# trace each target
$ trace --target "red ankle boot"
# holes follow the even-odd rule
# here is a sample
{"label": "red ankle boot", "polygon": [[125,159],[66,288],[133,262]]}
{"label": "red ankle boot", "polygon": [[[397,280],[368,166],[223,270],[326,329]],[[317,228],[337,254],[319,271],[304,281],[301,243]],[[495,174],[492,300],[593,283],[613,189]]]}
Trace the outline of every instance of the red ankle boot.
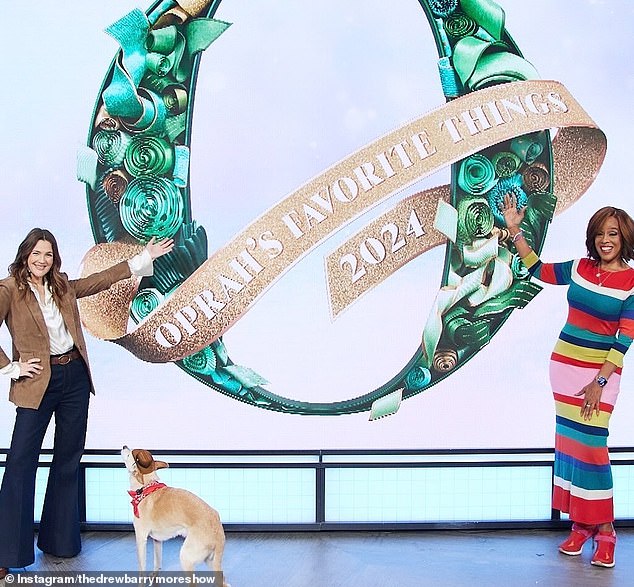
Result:
{"label": "red ankle boot", "polygon": [[607,532],[598,532],[595,537],[597,544],[595,552],[591,561],[592,565],[610,568],[615,567],[615,556],[616,534],[614,530]]}
{"label": "red ankle boot", "polygon": [[571,532],[567,539],[559,545],[559,551],[566,555],[573,556],[581,554],[584,543],[589,539],[595,536],[598,530],[596,526],[584,526],[573,522],[573,524]]}

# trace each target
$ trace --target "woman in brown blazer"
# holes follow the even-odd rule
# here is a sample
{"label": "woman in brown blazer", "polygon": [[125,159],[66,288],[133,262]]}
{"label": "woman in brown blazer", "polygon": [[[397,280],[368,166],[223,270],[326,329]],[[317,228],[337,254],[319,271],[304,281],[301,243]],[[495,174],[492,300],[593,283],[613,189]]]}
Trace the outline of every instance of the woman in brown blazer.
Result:
{"label": "woman in brown blazer", "polygon": [[53,452],[38,536],[38,547],[44,552],[61,557],[73,557],[81,550],[78,498],[78,472],[85,441],[90,392],[94,392],[76,299],[97,293],[132,275],[145,276],[152,274],[152,260],[172,250],[173,241],[149,242],[140,255],[84,278],[72,280],[60,271],[61,261],[55,237],[47,230],[36,228],[30,231],[19,247],[14,261],[9,267],[9,277],[0,281],[0,323],[5,322],[12,339],[12,361],[0,347],[0,372],[11,377],[9,399],[17,406],[15,423],[0,492],[0,580],[7,574],[7,569],[24,567],[34,563],[33,522],[35,479],[42,442],[51,418],[55,413],[55,430]]}

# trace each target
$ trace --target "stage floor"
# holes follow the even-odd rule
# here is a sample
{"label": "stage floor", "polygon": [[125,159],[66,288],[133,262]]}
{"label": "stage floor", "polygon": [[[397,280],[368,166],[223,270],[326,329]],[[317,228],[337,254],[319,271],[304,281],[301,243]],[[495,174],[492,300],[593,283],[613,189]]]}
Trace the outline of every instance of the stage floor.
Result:
{"label": "stage floor", "polygon": [[[542,585],[547,587],[622,586],[634,584],[634,529],[618,529],[616,567],[610,570],[590,566],[592,545],[587,543],[581,556],[569,557],[558,553],[557,544],[566,537],[564,532],[551,530],[431,531],[375,532],[228,532],[223,566],[227,581],[234,587],[425,587],[516,587]],[[37,551],[35,564],[25,569],[29,571],[137,571],[134,534],[130,532],[88,532],[83,535],[83,548],[80,555],[72,559],[55,558]],[[179,571],[178,554],[181,538],[164,543],[163,568],[168,571]]]}

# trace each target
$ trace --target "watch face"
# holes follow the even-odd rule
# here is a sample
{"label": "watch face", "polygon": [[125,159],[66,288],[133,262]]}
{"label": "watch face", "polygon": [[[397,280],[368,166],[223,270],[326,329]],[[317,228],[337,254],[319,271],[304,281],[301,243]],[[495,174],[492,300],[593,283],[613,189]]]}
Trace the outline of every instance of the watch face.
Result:
{"label": "watch face", "polygon": [[601,376],[597,378],[597,383],[602,387],[606,385],[607,383],[607,379]]}

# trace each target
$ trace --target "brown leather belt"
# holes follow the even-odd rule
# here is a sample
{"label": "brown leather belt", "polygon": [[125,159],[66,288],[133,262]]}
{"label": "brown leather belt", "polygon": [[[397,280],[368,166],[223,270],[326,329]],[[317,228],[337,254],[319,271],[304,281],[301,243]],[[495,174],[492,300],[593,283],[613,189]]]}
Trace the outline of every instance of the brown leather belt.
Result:
{"label": "brown leather belt", "polygon": [[69,363],[73,360],[80,358],[81,356],[80,352],[75,347],[66,353],[59,355],[50,355],[50,365],[65,365]]}

